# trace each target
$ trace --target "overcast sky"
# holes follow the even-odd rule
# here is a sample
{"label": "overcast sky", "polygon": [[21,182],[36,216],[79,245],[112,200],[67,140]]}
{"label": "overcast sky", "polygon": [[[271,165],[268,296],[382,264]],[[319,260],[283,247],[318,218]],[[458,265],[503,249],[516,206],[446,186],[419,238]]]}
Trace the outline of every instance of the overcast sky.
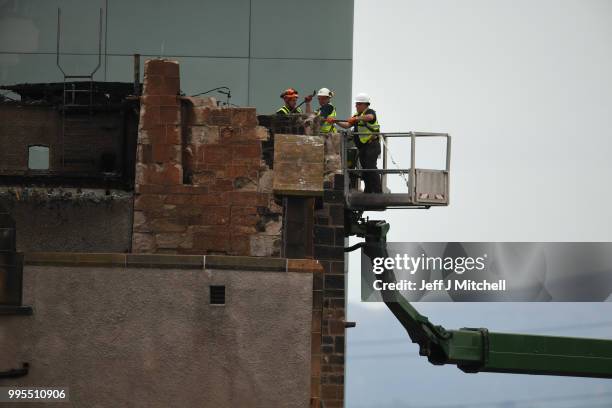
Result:
{"label": "overcast sky", "polygon": [[[355,0],[353,93],[369,92],[384,131],[445,131],[453,136],[451,175],[451,206],[423,211],[398,210],[370,214],[372,218],[384,218],[392,225],[388,241],[612,241],[611,180],[612,168],[612,1],[606,0],[394,0]],[[349,288],[349,318],[359,324],[348,333],[347,407],[380,407],[466,406],[507,407],[559,408],[612,406],[612,381],[602,380],[495,374],[466,375],[454,367],[433,367],[422,357],[387,309],[359,304],[359,259],[356,253],[350,259]],[[572,336],[612,338],[612,304],[428,304],[418,303],[416,308],[447,328],[484,327],[500,331],[523,331]],[[423,146],[420,166],[442,163],[441,155],[433,150],[434,146]],[[407,159],[407,151],[392,151],[398,162]],[[390,185],[397,193],[403,186],[396,179]],[[564,402],[554,399],[566,395]]]}

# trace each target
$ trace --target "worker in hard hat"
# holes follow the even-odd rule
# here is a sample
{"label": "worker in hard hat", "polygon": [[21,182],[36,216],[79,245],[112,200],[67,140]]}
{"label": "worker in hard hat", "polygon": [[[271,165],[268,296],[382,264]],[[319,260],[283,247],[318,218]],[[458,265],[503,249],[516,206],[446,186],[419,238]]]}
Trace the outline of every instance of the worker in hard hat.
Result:
{"label": "worker in hard hat", "polygon": [[[280,115],[286,115],[296,113],[304,113],[298,105],[297,107],[297,101],[299,97],[298,91],[293,88],[289,88],[282,92],[280,96],[284,100],[284,105],[275,112]],[[312,108],[310,106],[312,98],[312,95],[310,95],[305,98],[306,107],[308,111]]]}
{"label": "worker in hard hat", "polygon": [[[352,117],[345,121],[339,121],[328,118],[327,123],[335,123],[341,127],[347,129],[352,127],[354,133],[354,140],[359,152],[359,161],[363,169],[377,169],[377,161],[381,151],[380,143],[377,136],[380,132],[380,126],[378,122],[376,112],[370,108],[370,97],[364,93],[360,93],[355,98],[355,104],[356,112]],[[365,185],[364,193],[382,193],[382,186],[380,174],[369,172],[364,172],[363,177]]]}
{"label": "worker in hard hat", "polygon": [[[318,103],[319,101],[319,107],[315,113],[322,119],[321,127],[320,132],[325,134],[330,133],[335,133],[336,130],[333,124],[325,120],[328,118],[336,119],[337,114],[334,106],[330,103],[331,99],[334,95],[332,91],[327,88],[321,88],[317,93]],[[309,105],[307,104],[306,113],[313,113]]]}

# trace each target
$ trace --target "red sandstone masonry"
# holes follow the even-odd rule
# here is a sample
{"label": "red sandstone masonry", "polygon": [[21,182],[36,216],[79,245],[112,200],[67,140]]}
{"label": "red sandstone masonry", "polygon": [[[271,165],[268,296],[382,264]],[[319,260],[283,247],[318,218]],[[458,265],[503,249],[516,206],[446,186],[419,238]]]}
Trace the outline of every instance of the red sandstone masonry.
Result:
{"label": "red sandstone masonry", "polygon": [[268,137],[266,129],[258,127],[255,108],[218,108],[210,99],[188,98],[180,97],[179,64],[174,61],[159,59],[145,62],[144,89],[141,104],[136,172],[136,189],[133,244],[132,252],[247,255],[264,256],[280,255],[280,228],[282,208],[274,202],[270,187],[261,176],[269,170],[261,159],[261,141]]}

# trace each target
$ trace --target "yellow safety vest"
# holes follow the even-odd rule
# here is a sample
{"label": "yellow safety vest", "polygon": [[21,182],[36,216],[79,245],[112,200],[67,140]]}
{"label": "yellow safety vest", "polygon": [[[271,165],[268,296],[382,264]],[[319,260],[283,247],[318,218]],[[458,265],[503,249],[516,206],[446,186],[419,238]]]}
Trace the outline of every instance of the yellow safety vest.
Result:
{"label": "yellow safety vest", "polygon": [[[333,124],[322,121],[321,123],[320,132],[323,133],[334,133],[337,131],[336,130]],[[330,106],[332,106],[332,112],[326,117],[328,118],[332,118],[336,119],[337,115],[335,107],[330,104]],[[316,112],[316,114],[320,116],[320,107]]]}
{"label": "yellow safety vest", "polygon": [[[380,132],[380,124],[379,126],[377,115],[376,116],[376,121],[372,124],[367,122],[363,120],[359,120],[357,123],[357,130],[359,134],[359,139],[361,143],[366,143],[374,136],[372,135]],[[362,114],[356,113],[353,115],[359,118],[366,115],[365,110]]]}
{"label": "yellow safety vest", "polygon": [[293,113],[302,113],[302,111],[300,107],[296,107],[298,108],[293,112],[291,112],[290,108],[285,105],[282,106],[282,107],[278,109],[276,113],[279,114],[287,115]]}

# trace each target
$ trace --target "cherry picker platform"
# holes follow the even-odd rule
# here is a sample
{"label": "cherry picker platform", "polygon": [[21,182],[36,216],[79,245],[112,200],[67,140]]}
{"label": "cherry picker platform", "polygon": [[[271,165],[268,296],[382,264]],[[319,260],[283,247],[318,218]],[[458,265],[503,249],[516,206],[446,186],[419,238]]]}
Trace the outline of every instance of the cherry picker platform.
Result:
{"label": "cherry picker platform", "polygon": [[[360,169],[357,158],[358,153],[356,147],[352,146],[350,140],[360,133],[344,132],[345,136],[342,140],[342,164],[344,171],[344,191],[347,209],[361,211],[379,211],[392,208],[428,208],[434,206],[447,206],[449,202],[451,136],[446,133],[413,132],[403,133],[382,133],[376,134],[382,143],[382,169]],[[416,161],[417,139],[430,139],[437,138],[445,141],[445,169],[431,169],[417,168]],[[400,168],[395,160],[390,148],[390,141],[410,140],[410,168]],[[359,189],[360,181],[366,173],[375,173],[381,176],[383,193],[365,193]],[[392,174],[400,175],[404,179],[406,190],[399,192],[391,192],[387,185],[387,176]],[[390,168],[389,163],[394,163],[395,168]],[[393,151],[396,155],[403,152]]]}

